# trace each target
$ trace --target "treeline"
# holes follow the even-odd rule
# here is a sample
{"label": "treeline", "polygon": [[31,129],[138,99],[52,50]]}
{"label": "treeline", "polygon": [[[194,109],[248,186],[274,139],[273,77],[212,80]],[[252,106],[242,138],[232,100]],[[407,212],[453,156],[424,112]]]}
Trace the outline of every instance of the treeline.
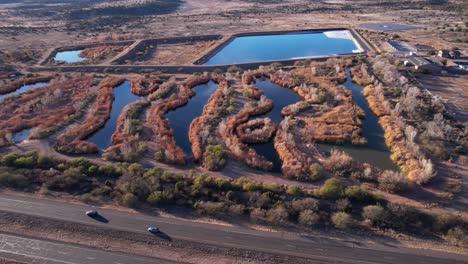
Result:
{"label": "treeline", "polygon": [[160,168],[144,168],[140,165],[124,163],[118,166],[94,164],[83,158],[78,158],[67,161],[56,160],[40,155],[36,152],[10,153],[2,155],[0,161],[0,186],[31,191],[38,191],[44,194],[50,191],[60,191],[79,195],[84,202],[114,202],[127,207],[151,207],[166,208],[178,206],[192,209],[194,213],[228,220],[234,217],[241,218],[263,224],[278,226],[299,224],[308,227],[316,226],[320,227],[333,226],[340,229],[373,227],[417,234],[433,234],[444,235],[457,243],[467,243],[467,222],[455,215],[427,213],[421,210],[403,205],[389,203],[379,196],[370,192],[363,186],[345,186],[339,178],[328,179],[321,187],[313,191],[303,189],[297,186],[288,186],[250,181],[243,177],[233,180],[193,174],[183,175],[166,171]]}

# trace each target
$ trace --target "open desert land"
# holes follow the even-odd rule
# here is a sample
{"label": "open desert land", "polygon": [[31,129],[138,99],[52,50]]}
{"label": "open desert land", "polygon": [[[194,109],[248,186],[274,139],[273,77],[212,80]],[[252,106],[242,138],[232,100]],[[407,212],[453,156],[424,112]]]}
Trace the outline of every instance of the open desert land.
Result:
{"label": "open desert land", "polygon": [[[134,260],[138,263],[208,263],[330,263],[368,262],[373,263],[463,263],[468,261],[468,17],[466,0],[369,1],[247,0],[156,0],[110,1],[73,0],[55,1],[13,0],[0,2],[0,240],[6,243],[0,250],[0,262],[29,263],[35,259],[88,264],[84,254],[105,262]],[[161,231],[154,236],[146,233],[144,224],[156,223]],[[97,208],[103,215],[93,219],[83,214],[86,208]]]}

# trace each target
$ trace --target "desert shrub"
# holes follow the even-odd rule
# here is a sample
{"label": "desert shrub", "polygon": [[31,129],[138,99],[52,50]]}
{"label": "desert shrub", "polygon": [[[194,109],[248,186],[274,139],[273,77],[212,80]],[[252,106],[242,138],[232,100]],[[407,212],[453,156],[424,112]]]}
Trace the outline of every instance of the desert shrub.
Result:
{"label": "desert shrub", "polygon": [[36,159],[33,157],[19,157],[19,158],[15,160],[14,164],[16,167],[25,168],[31,168],[35,167],[36,163]]}
{"label": "desert shrub", "polygon": [[464,228],[460,226],[455,226],[447,231],[446,235],[446,239],[452,243],[457,245],[464,246],[468,245],[468,231]]}
{"label": "desert shrub", "polygon": [[135,135],[141,131],[142,125],[139,119],[132,119],[128,120],[128,133],[131,135]]}
{"label": "desert shrub", "polygon": [[31,184],[30,180],[26,177],[23,175],[11,172],[5,171],[4,172],[0,172],[0,186],[15,188],[24,188]]}
{"label": "desert shrub", "polygon": [[323,169],[321,165],[317,163],[312,163],[309,168],[310,170],[310,174],[309,178],[314,181],[314,180],[318,180],[318,179],[322,178],[323,174]]}
{"label": "desert shrub", "polygon": [[146,200],[150,205],[155,206],[160,204],[163,200],[163,195],[161,191],[156,191],[151,193]]}
{"label": "desert shrub", "polygon": [[426,221],[432,222],[432,218],[431,215],[421,213],[420,211],[414,208],[402,204],[390,203],[387,206],[387,220],[386,225],[394,229],[399,230],[409,231],[414,228],[419,229],[421,226],[423,220]]}
{"label": "desert shrub", "polygon": [[44,156],[40,156],[37,160],[37,165],[42,168],[47,169],[53,167],[55,163],[55,161],[51,158]]}
{"label": "desert shrub", "polygon": [[290,185],[289,187],[288,185],[287,193],[292,196],[296,197],[302,195],[302,189],[298,186],[294,185]]}
{"label": "desert shrub", "polygon": [[87,168],[92,165],[90,161],[82,157],[78,158],[75,158],[71,160],[68,161],[67,164],[69,167],[73,167],[78,168],[78,167]]}
{"label": "desert shrub", "polygon": [[18,153],[14,152],[10,153],[9,153],[3,156],[1,160],[2,165],[9,166],[11,167],[15,165],[15,161],[21,156]]}
{"label": "desert shrub", "polygon": [[232,66],[230,66],[227,70],[227,72],[232,73],[236,73],[241,72],[244,70],[238,66],[234,65]]}
{"label": "desert shrub", "polygon": [[352,157],[345,153],[345,152],[334,149],[333,149],[329,158],[325,160],[323,164],[325,169],[329,171],[338,171],[347,169],[351,167],[352,163]]}
{"label": "desert shrub", "polygon": [[346,197],[347,197],[353,201],[363,203],[372,201],[374,197],[369,193],[366,187],[361,185],[362,186],[353,185],[355,186],[350,186],[346,188],[344,192]]}
{"label": "desert shrub", "polygon": [[252,98],[252,92],[249,90],[244,90],[243,93],[243,97],[248,98]]}
{"label": "desert shrub", "polygon": [[291,205],[291,209],[296,213],[306,210],[318,211],[319,209],[319,203],[316,199],[308,197],[308,198],[301,199],[292,201],[290,207]]}
{"label": "desert shrub", "polygon": [[363,208],[362,217],[366,220],[370,221],[373,225],[378,225],[384,222],[385,220],[385,211],[383,207],[379,205],[370,205]]}
{"label": "desert shrub", "polygon": [[275,63],[270,64],[270,68],[274,69],[278,69],[282,67],[283,66],[282,64],[278,62],[273,62]]}
{"label": "desert shrub", "polygon": [[465,150],[464,146],[463,146],[459,145],[461,146],[457,146],[454,148],[454,152],[460,155],[466,154],[466,150]]}
{"label": "desert shrub", "polygon": [[327,94],[324,92],[322,91],[318,93],[316,97],[315,103],[321,104],[325,103],[327,98]]}
{"label": "desert shrub", "polygon": [[306,226],[310,226],[314,225],[318,223],[320,219],[320,216],[315,212],[311,210],[305,210],[299,213],[298,222],[302,225]]}
{"label": "desert shrub", "polygon": [[108,164],[106,165],[102,165],[98,167],[98,171],[100,175],[111,177],[115,177],[119,175],[116,169],[112,165]]}
{"label": "desert shrub", "polygon": [[333,209],[336,211],[348,212],[351,210],[352,206],[352,205],[348,198],[343,198],[345,199],[340,199],[336,200],[334,206],[333,204]]}
{"label": "desert shrub", "polygon": [[278,206],[276,207],[271,209],[267,211],[266,215],[269,222],[275,225],[281,225],[287,223],[289,218],[289,214],[288,212],[284,206]]}
{"label": "desert shrub", "polygon": [[226,113],[229,114],[233,113],[235,111],[235,107],[231,105],[226,108]]}
{"label": "desert shrub", "polygon": [[263,210],[258,208],[254,208],[250,213],[250,219],[254,222],[260,222],[265,220],[265,210]]}
{"label": "desert shrub", "polygon": [[137,204],[138,199],[134,194],[130,193],[126,193],[122,198],[122,205],[126,207],[133,208],[135,208]]}
{"label": "desert shrub", "polygon": [[208,170],[213,171],[220,170],[224,167],[226,162],[225,157],[224,148],[220,145],[209,145],[206,149],[204,155],[204,163],[203,163]]}
{"label": "desert shrub", "polygon": [[344,212],[338,212],[333,214],[331,219],[333,224],[336,228],[342,229],[346,229],[352,226],[352,219],[350,215]]}
{"label": "desert shrub", "polygon": [[379,184],[379,188],[389,192],[399,192],[403,191],[407,188],[408,184],[408,182],[406,176],[399,172],[392,171],[388,170],[385,170],[379,175],[377,179]]}
{"label": "desert shrub", "polygon": [[460,164],[466,166],[468,165],[468,156],[465,156],[463,155],[459,157],[458,162]]}
{"label": "desert shrub", "polygon": [[258,102],[256,101],[253,101],[249,102],[250,106],[256,108],[254,107],[258,107]]}
{"label": "desert shrub", "polygon": [[213,216],[221,216],[225,214],[227,210],[227,209],[226,205],[222,202],[201,201],[196,203],[194,207],[196,208],[198,212],[208,215]]}
{"label": "desert shrub", "polygon": [[463,223],[463,221],[459,216],[451,214],[445,213],[443,214],[437,214],[435,217],[434,223],[432,228],[436,231],[440,232],[445,233],[449,230]]}
{"label": "desert shrub", "polygon": [[318,190],[318,195],[323,198],[326,199],[335,199],[335,200],[339,198],[343,195],[343,187],[341,183],[338,179],[334,178],[325,181],[324,185]]}

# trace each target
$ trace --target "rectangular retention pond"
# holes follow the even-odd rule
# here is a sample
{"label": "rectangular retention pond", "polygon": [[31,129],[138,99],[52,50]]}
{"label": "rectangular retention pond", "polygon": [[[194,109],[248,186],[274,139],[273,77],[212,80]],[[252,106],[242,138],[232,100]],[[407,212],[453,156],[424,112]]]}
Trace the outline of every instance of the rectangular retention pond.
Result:
{"label": "rectangular retention pond", "polygon": [[320,31],[312,30],[310,31],[301,31],[282,33],[237,36],[226,43],[203,64],[208,65],[231,64],[257,62],[287,60],[326,56],[347,54],[354,53],[359,53],[364,51],[360,44],[356,40],[353,35],[349,30],[336,30]]}
{"label": "rectangular retention pond", "polygon": [[71,63],[83,61],[87,59],[87,58],[82,57],[78,54],[80,54],[82,50],[75,50],[71,51],[65,51],[57,52],[56,56],[54,58],[55,61],[63,61],[67,63]]}

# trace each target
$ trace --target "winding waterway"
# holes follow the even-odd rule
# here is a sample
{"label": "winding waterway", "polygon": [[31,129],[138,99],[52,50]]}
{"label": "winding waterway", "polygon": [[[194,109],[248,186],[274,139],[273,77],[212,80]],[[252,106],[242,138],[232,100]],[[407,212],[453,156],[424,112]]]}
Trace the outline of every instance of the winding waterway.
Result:
{"label": "winding waterway", "polygon": [[0,100],[1,100],[6,97],[17,94],[20,94],[33,89],[46,86],[48,85],[48,82],[39,82],[37,83],[26,85],[21,86],[20,88],[12,92],[6,94],[0,95]]}
{"label": "winding waterway", "polygon": [[194,119],[202,114],[203,108],[207,102],[213,92],[217,90],[218,84],[212,81],[205,84],[198,85],[192,88],[196,93],[193,97],[189,99],[188,103],[184,106],[176,109],[167,113],[166,116],[173,130],[173,134],[177,145],[182,148],[187,157],[193,156],[188,134],[189,130],[190,124]]}
{"label": "winding waterway", "polygon": [[377,117],[369,108],[366,98],[362,93],[363,87],[353,82],[348,68],[346,71],[346,82],[342,84],[352,92],[354,102],[366,113],[362,123],[362,131],[361,135],[367,140],[367,145],[363,146],[354,146],[350,144],[338,145],[340,146],[325,144],[319,144],[319,146],[329,151],[334,148],[344,151],[350,155],[356,160],[360,162],[366,162],[382,169],[397,170],[399,169],[390,158],[390,151],[385,143],[384,132],[378,121]]}
{"label": "winding waterway", "polygon": [[[255,87],[263,91],[266,97],[273,100],[274,102],[273,108],[268,112],[258,117],[267,117],[271,119],[277,126],[284,118],[281,113],[282,109],[286,106],[290,105],[302,100],[293,90],[277,85],[271,82],[267,77],[263,79],[257,79],[255,83]],[[250,147],[254,149],[257,153],[267,158],[268,160],[273,162],[273,172],[281,172],[281,161],[276,150],[274,146],[273,140],[270,141],[262,144],[251,144]]]}
{"label": "winding waterway", "polygon": [[87,140],[97,145],[101,150],[105,149],[110,146],[111,142],[111,138],[116,128],[118,118],[123,108],[130,103],[143,99],[143,97],[139,97],[131,93],[129,81],[125,81],[120,85],[114,88],[113,90],[115,98],[114,99],[111,110],[110,117],[105,124],[103,128],[99,129],[97,132],[90,136]]}

